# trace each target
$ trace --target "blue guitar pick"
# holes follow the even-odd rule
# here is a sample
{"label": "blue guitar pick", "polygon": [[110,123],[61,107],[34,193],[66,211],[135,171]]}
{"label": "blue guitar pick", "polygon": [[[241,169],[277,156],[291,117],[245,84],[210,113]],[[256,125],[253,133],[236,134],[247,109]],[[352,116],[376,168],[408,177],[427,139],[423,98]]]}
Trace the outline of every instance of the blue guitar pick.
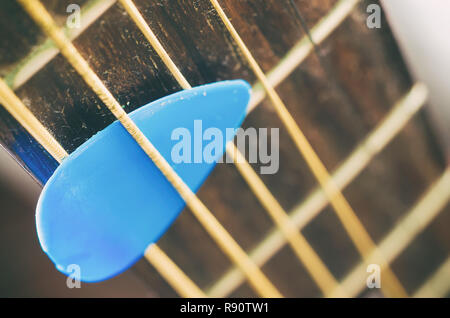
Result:
{"label": "blue guitar pick", "polygon": [[[147,246],[155,242],[163,235],[186,205],[180,196],[120,123],[116,121],[87,141],[65,159],[46,183],[39,199],[36,214],[37,230],[41,246],[60,271],[68,275],[72,273],[74,265],[79,266],[80,280],[88,282],[102,281],[123,272],[142,257]],[[232,140],[235,128],[239,127],[245,117],[250,95],[250,87],[245,81],[237,80],[220,82],[179,92],[153,102],[138,109],[129,114],[141,130],[189,187],[196,192],[213,169],[217,159],[222,158],[226,142]]]}

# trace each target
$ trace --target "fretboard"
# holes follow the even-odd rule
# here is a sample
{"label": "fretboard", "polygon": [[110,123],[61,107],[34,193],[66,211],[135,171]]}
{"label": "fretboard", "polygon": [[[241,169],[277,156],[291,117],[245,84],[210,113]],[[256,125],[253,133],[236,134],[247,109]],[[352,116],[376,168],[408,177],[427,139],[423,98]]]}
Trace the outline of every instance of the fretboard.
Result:
{"label": "fretboard", "polygon": [[[426,100],[421,87],[412,80],[384,16],[381,29],[367,29],[366,22],[368,1],[342,0],[295,1],[300,17],[288,0],[246,1],[220,1],[225,12],[295,120],[330,173],[333,181],[341,191],[411,296],[425,284],[440,264],[425,262],[430,252],[435,260],[446,260],[450,249],[446,226],[450,220],[448,203],[450,175],[429,120],[423,110]],[[209,1],[136,1],[136,5],[148,24],[188,82],[193,86],[229,79],[243,78],[253,85],[251,106],[242,128],[280,128],[280,161],[278,174],[258,175],[337,280],[354,296],[369,294],[364,280],[355,285],[351,280],[366,275],[363,260],[331,207],[327,198],[291,139],[284,122],[278,118],[272,102],[242,52]],[[75,71],[56,46],[15,2],[0,3],[2,42],[0,49],[0,74],[19,98],[69,154],[115,119],[100,99]],[[66,26],[66,8],[70,1],[42,1],[89,65],[127,112],[181,89],[175,78],[121,5],[112,0],[82,0],[81,28],[71,29]],[[321,296],[322,292],[289,247],[286,240],[233,164],[219,164],[197,195],[285,296],[308,297]],[[243,275],[228,259],[190,213],[184,211],[158,244],[189,277],[209,296],[256,296]],[[57,162],[4,107],[0,107],[0,142],[43,185],[57,166]],[[153,267],[143,260],[136,264],[133,270],[158,296],[178,295]],[[440,247],[430,251],[429,242]],[[253,164],[254,171],[259,171],[259,164]]]}

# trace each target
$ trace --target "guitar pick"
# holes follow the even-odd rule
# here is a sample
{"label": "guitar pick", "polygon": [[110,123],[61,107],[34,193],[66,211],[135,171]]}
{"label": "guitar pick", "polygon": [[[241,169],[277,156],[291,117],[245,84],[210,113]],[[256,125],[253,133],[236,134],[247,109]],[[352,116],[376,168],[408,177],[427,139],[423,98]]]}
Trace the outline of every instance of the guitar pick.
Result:
{"label": "guitar pick", "polygon": [[[147,246],[156,242],[163,235],[186,205],[177,192],[120,123],[116,121],[92,137],[67,157],[56,170],[45,185],[39,199],[36,212],[37,232],[41,246],[60,271],[70,276],[77,267],[81,281],[96,282],[110,278],[126,270],[142,257]],[[173,94],[141,107],[129,114],[132,119],[189,187],[196,192],[210,173],[225,149],[226,142],[232,140],[235,128],[239,127],[244,119],[250,96],[250,87],[245,81],[237,80],[205,85]]]}

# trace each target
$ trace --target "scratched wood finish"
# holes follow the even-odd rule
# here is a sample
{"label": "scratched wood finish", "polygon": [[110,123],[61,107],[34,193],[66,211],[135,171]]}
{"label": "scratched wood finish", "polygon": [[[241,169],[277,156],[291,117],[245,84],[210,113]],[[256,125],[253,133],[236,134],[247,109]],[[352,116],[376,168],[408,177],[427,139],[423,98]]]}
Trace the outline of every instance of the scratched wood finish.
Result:
{"label": "scratched wood finish", "polygon": [[[368,30],[365,25],[367,1],[363,3],[319,48],[320,56],[312,54],[277,90],[330,171],[337,167],[386,114],[412,83],[386,22],[380,30]],[[395,139],[344,192],[374,239],[378,241],[387,233],[446,167],[425,113],[421,111]],[[254,77],[208,1],[134,1],[177,65],[194,86],[223,79],[242,78],[254,83]],[[150,46],[119,4],[116,4],[74,41],[75,45],[125,109],[129,111],[180,89]],[[63,58],[59,55],[15,91],[69,153],[113,121],[113,117]],[[220,2],[265,72],[269,71],[305,33],[287,0],[232,0]],[[218,165],[199,193],[200,197],[243,247],[248,250],[256,246],[274,226],[233,165]],[[230,262],[219,250],[189,212],[184,211],[160,242],[161,247],[202,287],[208,287],[230,267]],[[245,121],[244,127],[280,127],[280,171],[275,175],[263,175],[263,179],[282,205],[288,211],[308,195],[316,183],[268,101],[264,101]],[[448,235],[442,224],[449,224],[449,207],[394,264],[394,270],[404,282],[410,292],[447,256],[450,249]],[[332,210],[328,207],[303,232],[336,277],[340,280],[359,261],[359,257]],[[4,76],[33,46],[43,42],[43,36],[17,5],[2,1],[0,73]],[[285,247],[263,269],[286,296],[319,296],[319,291],[289,248]],[[338,1],[334,0],[298,0],[297,5],[310,28]],[[133,269],[159,296],[175,296],[174,292],[145,261],[139,261]],[[17,152],[17,123],[1,109],[0,114],[0,141],[13,153]],[[65,5],[46,0],[46,5],[62,25],[65,15]],[[244,284],[232,296],[255,296],[250,288]],[[57,165],[50,160],[38,164],[46,166],[50,173]],[[28,137],[21,145],[25,152],[33,140]],[[12,26],[22,32],[10,32]]]}

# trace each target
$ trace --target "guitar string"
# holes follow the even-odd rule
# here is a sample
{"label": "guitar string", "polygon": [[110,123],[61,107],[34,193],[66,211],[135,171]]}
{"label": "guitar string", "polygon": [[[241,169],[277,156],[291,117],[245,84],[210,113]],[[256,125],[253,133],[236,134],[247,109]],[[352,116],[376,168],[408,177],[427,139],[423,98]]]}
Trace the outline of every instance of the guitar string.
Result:
{"label": "guitar string", "polygon": [[188,276],[171,260],[167,254],[161,250],[157,244],[151,244],[145,251],[144,256],[148,262],[152,264],[159,273],[180,296],[186,298],[206,298],[207,296],[192,280],[189,276]]}
{"label": "guitar string", "polygon": [[[238,170],[248,184],[250,188],[289,242],[296,256],[304,265],[325,296],[337,288],[338,283],[303,235],[299,232],[277,200],[259,177],[233,142],[229,142],[226,147],[227,153],[233,160]],[[136,7],[132,0],[119,0],[131,18],[148,40],[164,63],[183,89],[189,89],[192,87],[172,60],[144,18]],[[340,296],[345,296],[342,291]]]}
{"label": "guitar string", "polygon": [[24,9],[43,30],[55,43],[60,49],[61,53],[103,102],[124,127],[177,191],[186,203],[193,214],[223,251],[247,276],[251,287],[262,297],[282,297],[281,294],[260,269],[249,257],[204,204],[176,173],[170,165],[130,118],[117,101],[74,46],[61,31],[43,5],[37,0],[18,0]]}
{"label": "guitar string", "polygon": [[[66,151],[25,105],[23,103],[6,83],[3,79],[0,78],[0,99],[1,103],[8,112],[45,148],[54,159],[61,163],[63,159],[69,155]],[[144,257],[156,268],[163,278],[166,278],[171,286],[183,297],[207,297],[204,293],[157,245],[153,243],[146,251]]]}
{"label": "guitar string", "polygon": [[[398,100],[389,112],[384,118],[364,139],[336,170],[332,175],[333,180],[341,190],[350,184],[367,167],[374,157],[384,149],[402,130],[418,111],[424,107],[427,100],[428,91],[425,85],[421,83],[417,83],[399,100]],[[289,213],[290,217],[297,227],[301,230],[305,227],[313,220],[324,210],[328,203],[328,198],[318,185],[310,194]],[[266,264],[275,254],[281,250],[286,243],[283,235],[276,228],[269,234],[249,253],[250,257],[260,266]],[[225,297],[231,293],[243,283],[244,279],[241,274],[236,268],[232,268],[227,272],[212,286],[205,291],[211,297]]]}
{"label": "guitar string", "polygon": [[215,9],[226,28],[235,41],[253,71],[264,88],[276,111],[307,164],[328,197],[330,202],[340,221],[359,252],[364,259],[374,252],[378,257],[378,263],[383,265],[384,271],[384,291],[394,297],[406,297],[407,293],[393,271],[389,267],[378,250],[376,245],[370,236],[352,208],[339,189],[332,181],[326,168],[299,127],[274,88],[269,84],[265,75],[262,70],[228,18],[217,0],[209,0]]}

